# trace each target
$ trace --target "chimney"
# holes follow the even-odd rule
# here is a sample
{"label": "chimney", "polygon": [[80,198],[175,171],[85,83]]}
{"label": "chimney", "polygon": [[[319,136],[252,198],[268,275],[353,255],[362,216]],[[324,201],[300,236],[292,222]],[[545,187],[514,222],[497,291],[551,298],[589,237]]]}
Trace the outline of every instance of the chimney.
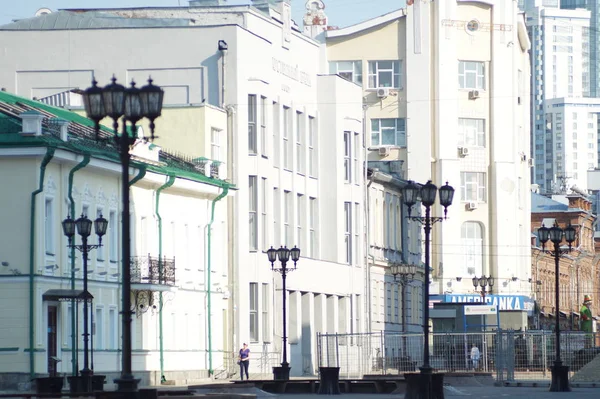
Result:
{"label": "chimney", "polygon": [[192,7],[200,7],[215,6],[219,6],[226,5],[227,1],[228,0],[189,0],[189,6]]}
{"label": "chimney", "polygon": [[25,135],[42,136],[42,123],[44,116],[40,112],[33,110],[29,110],[24,112],[19,115],[22,120],[22,130],[21,134]]}
{"label": "chimney", "polygon": [[251,5],[256,8],[265,13],[269,14],[270,7],[271,8],[275,8],[273,9],[279,10],[278,4],[283,2],[285,0],[251,0]]}
{"label": "chimney", "polygon": [[50,121],[58,127],[60,138],[63,141],[68,141],[68,130],[70,123],[69,121],[59,118],[54,118]]}

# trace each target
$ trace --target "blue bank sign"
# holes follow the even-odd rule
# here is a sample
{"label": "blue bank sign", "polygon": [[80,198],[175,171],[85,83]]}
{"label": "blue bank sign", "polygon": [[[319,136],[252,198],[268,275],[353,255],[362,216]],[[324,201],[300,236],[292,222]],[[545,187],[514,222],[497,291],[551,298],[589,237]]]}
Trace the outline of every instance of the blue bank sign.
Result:
{"label": "blue bank sign", "polygon": [[[496,306],[501,311],[526,311],[529,313],[533,312],[534,308],[534,301],[530,298],[526,296],[516,295],[486,295],[485,300],[485,304]],[[431,295],[431,301],[434,302],[457,303],[483,303],[481,295],[476,294],[446,294],[442,295]]]}

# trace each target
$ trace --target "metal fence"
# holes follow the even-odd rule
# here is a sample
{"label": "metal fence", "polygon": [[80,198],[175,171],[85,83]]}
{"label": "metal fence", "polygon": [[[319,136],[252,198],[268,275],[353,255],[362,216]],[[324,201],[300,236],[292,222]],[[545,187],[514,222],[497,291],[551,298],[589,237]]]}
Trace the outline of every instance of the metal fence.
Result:
{"label": "metal fence", "polygon": [[[555,334],[550,331],[526,331],[500,330],[500,331],[473,333],[432,333],[430,337],[430,364],[433,368],[442,372],[471,372],[478,371],[492,373],[498,381],[533,380],[550,380],[550,369],[555,359]],[[405,372],[417,371],[423,361],[423,336],[419,333],[380,332],[380,333],[346,334],[317,334],[317,356],[318,366],[340,367],[340,378],[361,378],[366,375],[379,374],[401,374]],[[561,335],[561,361],[570,367],[570,376],[574,376],[588,363],[600,354],[600,348],[593,345],[600,337],[580,332],[564,331]],[[472,354],[474,345],[477,349],[473,353],[479,352],[479,361],[474,361]]]}

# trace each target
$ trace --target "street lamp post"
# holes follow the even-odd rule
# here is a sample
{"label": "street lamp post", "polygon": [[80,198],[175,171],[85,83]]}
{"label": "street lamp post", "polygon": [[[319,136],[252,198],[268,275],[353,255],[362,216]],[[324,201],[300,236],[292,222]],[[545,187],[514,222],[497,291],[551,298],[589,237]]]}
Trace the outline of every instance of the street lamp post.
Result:
{"label": "street lamp post", "polygon": [[[548,228],[543,225],[538,230],[538,237],[542,245],[541,249],[554,256],[555,262],[555,294],[556,318],[555,322],[556,348],[556,356],[554,365],[551,369],[551,381],[550,392],[566,392],[571,391],[568,377],[569,369],[568,365],[562,365],[560,349],[560,326],[559,322],[560,312],[559,294],[560,264],[560,256],[571,251],[572,245],[576,238],[576,230],[570,223],[565,229],[561,229],[556,222],[553,227]],[[545,244],[550,240],[554,245],[554,250],[545,250]],[[568,248],[564,249],[560,247],[563,239],[567,242]]]}
{"label": "street lamp post", "polygon": [[[297,262],[300,257],[300,249],[295,246],[291,250],[286,247],[281,247],[277,250],[272,247],[266,252],[273,271],[279,272],[282,276],[282,292],[283,304],[282,308],[283,312],[283,334],[282,338],[283,352],[283,359],[280,367],[273,367],[274,380],[289,380],[290,368],[287,359],[287,344],[286,321],[286,277],[288,273],[296,269]],[[294,264],[293,269],[286,267],[290,257]],[[281,265],[280,267],[273,266],[278,258]]]}
{"label": "street lamp post", "polygon": [[[89,316],[88,301],[92,298],[88,290],[88,254],[90,250],[102,247],[102,238],[106,232],[108,221],[101,215],[93,222],[84,215],[83,215],[75,221],[69,215],[62,223],[63,231],[68,240],[68,247],[77,249],[82,252],[83,264],[83,329],[84,363],[81,373],[83,384],[83,392],[92,392],[92,387],[91,380],[92,372],[89,366],[89,348],[88,344],[90,339],[88,321]],[[98,237],[98,244],[88,244],[87,240],[91,233],[92,225],[93,224],[95,232]],[[74,240],[75,230],[81,237],[82,245],[73,244]]]}
{"label": "street lamp post", "polygon": [[403,334],[402,339],[403,344],[402,353],[402,360],[404,361],[406,357],[406,318],[405,299],[406,287],[409,282],[413,281],[414,277],[416,273],[416,265],[396,264],[391,265],[391,272],[394,277],[394,281],[399,283],[401,287],[401,300],[402,322],[402,330]]}
{"label": "street lamp post", "polygon": [[[472,282],[476,292],[480,293],[482,297],[482,303],[485,304],[485,299],[486,293],[491,293],[492,288],[494,285],[494,278],[491,276],[487,277],[484,276],[480,277],[473,277]],[[486,288],[489,287],[489,290]]]}
{"label": "street lamp post", "polygon": [[[117,390],[121,392],[137,392],[139,380],[134,378],[132,371],[132,349],[131,324],[133,312],[131,308],[131,275],[130,264],[131,260],[130,237],[130,200],[129,183],[130,149],[137,139],[137,122],[144,118],[150,121],[151,136],[147,139],[154,140],[154,120],[161,115],[164,93],[161,88],[152,84],[152,79],[148,79],[148,84],[140,89],[135,87],[135,82],[131,81],[131,87],[127,88],[116,83],[116,78],[112,77],[112,83],[103,88],[98,87],[94,78],[91,86],[83,92],[83,101],[87,116],[95,122],[97,139],[99,134],[99,122],[106,117],[113,119],[113,129],[115,144],[119,152],[121,165],[122,227],[122,240],[121,244],[122,256],[122,311],[122,368],[120,378],[116,379]],[[119,135],[119,119],[122,120],[122,131]],[[127,128],[127,121],[131,124],[131,134]]]}
{"label": "street lamp post", "polygon": [[[420,368],[420,373],[408,377],[407,384],[407,393],[410,397],[427,399],[436,398],[439,394],[443,395],[443,374],[438,374],[434,380],[429,358],[429,310],[430,236],[432,225],[447,218],[447,209],[452,203],[455,189],[447,184],[439,188],[439,203],[444,209],[444,217],[431,216],[431,208],[435,203],[438,187],[429,181],[424,185],[417,184],[410,180],[407,185],[402,189],[403,201],[408,208],[408,218],[421,223],[424,227],[425,242],[424,244],[425,260],[423,300],[423,329],[424,333],[423,354],[423,364]],[[425,216],[411,216],[411,209],[417,202],[419,198],[425,209]]]}

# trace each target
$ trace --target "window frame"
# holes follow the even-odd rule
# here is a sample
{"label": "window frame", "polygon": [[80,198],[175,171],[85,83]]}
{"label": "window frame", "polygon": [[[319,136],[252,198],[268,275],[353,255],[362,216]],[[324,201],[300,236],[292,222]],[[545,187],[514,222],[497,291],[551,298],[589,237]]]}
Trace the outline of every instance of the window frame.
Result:
{"label": "window frame", "polygon": [[250,282],[249,285],[249,338],[250,342],[254,343],[259,341],[259,334],[260,330],[259,326],[258,313],[259,312],[258,305],[259,298],[258,297],[258,282]]}
{"label": "window frame", "polygon": [[257,142],[257,94],[249,94],[248,97],[248,151],[249,155],[257,155],[258,151]]}
{"label": "window frame", "polygon": [[[402,60],[372,60],[368,61],[367,78],[368,89],[376,90],[382,88],[386,88],[394,90],[401,90],[402,88],[401,82],[402,76]],[[385,86],[381,85],[381,73],[391,74],[391,86]],[[380,67],[379,63],[387,63],[389,62],[393,63],[391,69]]]}
{"label": "window frame", "polygon": [[[330,61],[329,63],[330,73],[339,75],[342,78],[349,81],[362,86],[363,84],[363,75],[362,60],[339,60],[337,61]],[[341,63],[351,63],[351,71],[347,66],[344,68],[340,68]],[[351,74],[350,78],[347,74]]]}
{"label": "window frame", "polygon": [[258,179],[256,175],[250,175],[248,185],[249,189],[248,200],[249,222],[249,239],[248,243],[250,251],[258,251],[258,203]]}
{"label": "window frame", "polygon": [[[461,146],[467,147],[486,148],[485,119],[481,118],[458,118],[458,145]],[[475,126],[467,126],[472,120],[475,124]]]}
{"label": "window frame", "polygon": [[[483,203],[487,202],[487,194],[486,177],[487,177],[485,172],[476,172],[463,171],[461,174],[461,202],[472,202]],[[472,197],[468,194],[474,190],[476,194],[476,198],[470,198]],[[475,188],[469,188],[469,186],[475,186]]]}
{"label": "window frame", "polygon": [[[481,61],[465,60],[459,60],[458,70],[459,88],[466,90],[486,90],[486,67],[485,62]],[[472,74],[474,74],[475,83],[474,86],[469,86],[468,77]],[[467,66],[474,67],[467,69]]]}
{"label": "window frame", "polygon": [[[406,118],[373,118],[371,121],[371,146],[392,146],[402,148],[406,148]],[[394,120],[394,144],[384,144],[383,140],[385,136],[385,130],[391,130],[392,127],[382,125],[386,120],[386,122]],[[377,135],[377,143],[374,142],[375,135]],[[375,123],[377,123],[377,127],[375,127]]]}

